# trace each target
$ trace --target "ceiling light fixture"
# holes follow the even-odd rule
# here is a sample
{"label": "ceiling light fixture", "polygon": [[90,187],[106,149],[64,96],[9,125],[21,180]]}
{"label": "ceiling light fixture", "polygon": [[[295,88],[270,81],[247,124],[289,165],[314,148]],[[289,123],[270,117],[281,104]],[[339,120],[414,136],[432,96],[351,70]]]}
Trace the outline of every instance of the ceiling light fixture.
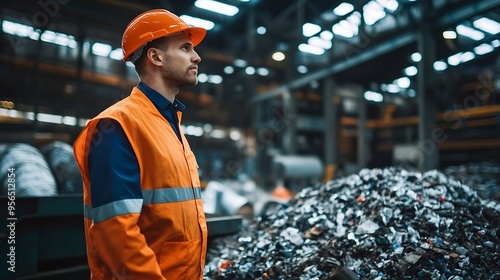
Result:
{"label": "ceiling light fixture", "polygon": [[298,47],[299,50],[304,53],[307,53],[315,55],[321,55],[325,53],[325,49],[324,49],[320,47],[314,46],[307,44],[301,43]]}
{"label": "ceiling light fixture", "polygon": [[418,68],[414,66],[410,66],[406,68],[405,67],[404,71],[407,76],[415,76],[418,72]]}
{"label": "ceiling light fixture", "polygon": [[484,33],[473,28],[463,25],[458,25],[456,28],[457,33],[461,35],[477,41],[482,40],[484,37]]}
{"label": "ceiling light fixture", "polygon": [[215,24],[214,22],[207,20],[187,15],[181,15],[180,18],[184,20],[187,23],[192,26],[199,27],[201,27],[207,30],[210,30],[214,28]]}
{"label": "ceiling light fixture", "polygon": [[363,8],[363,16],[364,20],[367,25],[372,25],[386,16],[386,13],[381,5],[374,1],[369,1]]}
{"label": "ceiling light fixture", "polygon": [[321,31],[321,27],[319,25],[311,23],[305,23],[302,27],[302,31],[304,36],[306,37],[310,37],[316,34]]}
{"label": "ceiling light fixture", "polygon": [[320,47],[324,49],[331,49],[332,45],[332,41],[330,40],[323,40],[322,38],[315,36],[308,39],[308,44],[314,46]]}
{"label": "ceiling light fixture", "polygon": [[476,53],[478,55],[483,55],[491,52],[495,49],[494,48],[493,46],[489,44],[484,43],[474,48],[474,53]]}
{"label": "ceiling light fixture", "polygon": [[480,29],[493,35],[495,35],[500,32],[500,23],[498,23],[498,22],[485,17],[483,17],[478,19],[473,22],[473,26],[478,29]]}
{"label": "ceiling light fixture", "polygon": [[286,57],[284,53],[280,52],[276,52],[272,54],[272,59],[276,61],[283,61]]}
{"label": "ceiling light fixture", "polygon": [[227,4],[212,0],[197,0],[194,4],[196,7],[221,14],[228,16],[233,16],[239,12],[239,8],[235,6]]}
{"label": "ceiling light fixture", "polygon": [[454,31],[444,31],[443,34],[443,38],[446,39],[456,39],[457,37],[457,33]]}
{"label": "ceiling light fixture", "polygon": [[382,102],[383,100],[383,95],[380,93],[372,91],[366,91],[364,94],[364,96],[365,100],[375,102]]}
{"label": "ceiling light fixture", "polygon": [[422,55],[418,52],[414,52],[416,53],[411,54],[411,60],[415,62],[420,62],[422,58]]}
{"label": "ceiling light fixture", "polygon": [[338,16],[343,16],[353,11],[354,10],[354,6],[353,5],[349,3],[344,2],[340,4],[332,11]]}
{"label": "ceiling light fixture", "polygon": [[445,71],[443,70],[447,69],[447,65],[448,66],[446,62],[442,61],[436,61],[435,63],[434,61],[433,68],[437,71]]}

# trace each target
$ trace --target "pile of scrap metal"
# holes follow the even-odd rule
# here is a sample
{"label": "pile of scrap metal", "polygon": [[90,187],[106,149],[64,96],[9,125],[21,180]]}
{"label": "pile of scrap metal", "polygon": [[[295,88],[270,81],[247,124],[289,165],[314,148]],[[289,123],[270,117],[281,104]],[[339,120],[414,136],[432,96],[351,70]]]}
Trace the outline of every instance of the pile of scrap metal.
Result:
{"label": "pile of scrap metal", "polygon": [[235,235],[215,240],[210,246],[205,274],[206,279],[353,279],[348,277],[336,278],[337,271],[347,269],[363,279],[500,279],[500,204],[492,200],[484,200],[470,187],[453,178],[435,170],[424,173],[410,172],[400,168],[391,167],[383,169],[364,169],[356,174],[305,188],[288,203],[283,205],[273,212],[263,216]]}

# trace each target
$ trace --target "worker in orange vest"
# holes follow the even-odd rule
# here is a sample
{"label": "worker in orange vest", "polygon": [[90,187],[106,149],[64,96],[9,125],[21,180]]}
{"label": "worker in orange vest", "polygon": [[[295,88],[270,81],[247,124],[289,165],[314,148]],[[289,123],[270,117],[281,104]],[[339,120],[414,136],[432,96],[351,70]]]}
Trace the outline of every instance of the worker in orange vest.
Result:
{"label": "worker in orange vest", "polygon": [[123,60],[133,62],[140,81],[129,96],[106,109],[90,121],[74,143],[74,152],[84,183],[85,230],[88,260],[92,280],[128,279],[145,280],[183,279],[187,280],[202,279],[207,247],[207,226],[203,207],[196,159],[180,127],[181,116],[185,106],[175,98],[181,87],[197,84],[198,65],[201,59],[194,49],[205,37],[207,30],[190,26],[176,15],[166,10],[155,9],[141,14],[132,20],[126,28],[122,38]]}

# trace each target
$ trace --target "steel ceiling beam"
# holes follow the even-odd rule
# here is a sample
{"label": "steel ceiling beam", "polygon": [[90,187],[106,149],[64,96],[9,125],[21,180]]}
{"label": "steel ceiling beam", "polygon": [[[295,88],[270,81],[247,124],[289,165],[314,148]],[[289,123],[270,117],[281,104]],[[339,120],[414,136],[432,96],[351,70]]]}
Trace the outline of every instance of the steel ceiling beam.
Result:
{"label": "steel ceiling beam", "polygon": [[434,26],[435,27],[446,27],[452,25],[469,18],[486,12],[489,10],[496,8],[500,6],[500,0],[480,0],[478,1],[470,1],[463,7],[451,12],[438,17]]}
{"label": "steel ceiling beam", "polygon": [[415,41],[417,36],[412,32],[407,32],[397,37],[389,40],[388,40],[383,43],[376,46],[353,57],[334,64],[332,66],[304,76],[279,87],[258,95],[252,98],[252,102],[256,102],[268,99],[281,94],[287,90],[292,90],[307,84],[312,81],[322,79],[366,62],[374,58],[385,54],[409,44]]}

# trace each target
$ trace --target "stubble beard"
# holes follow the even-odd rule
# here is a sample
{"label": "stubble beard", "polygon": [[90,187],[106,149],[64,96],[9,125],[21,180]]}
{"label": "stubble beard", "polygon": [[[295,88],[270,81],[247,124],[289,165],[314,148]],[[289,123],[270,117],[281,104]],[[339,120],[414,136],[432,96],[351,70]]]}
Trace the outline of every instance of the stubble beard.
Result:
{"label": "stubble beard", "polygon": [[164,79],[168,80],[171,83],[180,87],[183,86],[192,86],[197,84],[198,83],[198,79],[197,75],[191,76],[190,70],[188,70],[182,73],[181,72],[169,67],[164,73]]}

